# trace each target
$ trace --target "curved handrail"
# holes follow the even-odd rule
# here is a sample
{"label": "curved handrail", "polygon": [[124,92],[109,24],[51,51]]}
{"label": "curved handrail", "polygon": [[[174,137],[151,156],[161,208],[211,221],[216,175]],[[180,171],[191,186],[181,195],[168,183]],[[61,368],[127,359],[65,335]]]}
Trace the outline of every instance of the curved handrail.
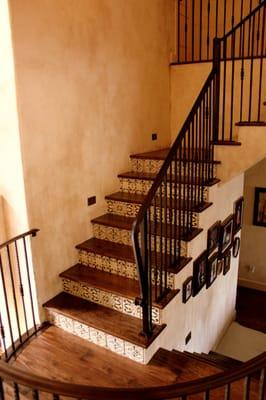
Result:
{"label": "curved handrail", "polygon": [[221,40],[226,40],[228,37],[233,35],[237,30],[238,29],[242,26],[255,15],[260,8],[266,4],[266,0],[262,0],[260,4],[249,14],[244,18],[236,25],[222,37],[218,39]]}
{"label": "curved handrail", "polygon": [[10,244],[14,243],[14,242],[27,236],[30,236],[35,237],[39,231],[39,229],[32,229],[28,231],[12,238],[5,242],[0,244],[0,250],[5,247],[9,245]]}
{"label": "curved handrail", "polygon": [[126,398],[129,400],[160,400],[174,398],[178,396],[191,395],[204,392],[223,387],[237,381],[250,376],[258,371],[263,371],[266,367],[266,351],[260,355],[245,363],[236,369],[224,372],[187,382],[155,387],[136,388],[120,388],[98,387],[74,384],[51,380],[34,375],[0,361],[0,378],[36,390],[54,394],[90,400],[103,400],[110,399],[123,400]]}
{"label": "curved handrail", "polygon": [[143,307],[143,334],[150,335],[152,330],[151,323],[144,322],[145,314],[150,314],[151,302],[149,303],[151,289],[147,283],[147,279],[148,273],[142,259],[142,252],[139,243],[139,239],[140,227],[144,220],[146,214],[152,205],[156,192],[166,177],[168,168],[169,168],[179,147],[181,147],[186,135],[188,136],[189,127],[195,117],[195,115],[202,104],[207,91],[214,80],[216,75],[216,66],[214,65],[196,100],[181,129],[177,137],[161,167],[154,181],[145,198],[144,202],[141,206],[136,218],[133,223],[131,233],[132,242],[140,285],[140,291],[141,301],[137,303]]}

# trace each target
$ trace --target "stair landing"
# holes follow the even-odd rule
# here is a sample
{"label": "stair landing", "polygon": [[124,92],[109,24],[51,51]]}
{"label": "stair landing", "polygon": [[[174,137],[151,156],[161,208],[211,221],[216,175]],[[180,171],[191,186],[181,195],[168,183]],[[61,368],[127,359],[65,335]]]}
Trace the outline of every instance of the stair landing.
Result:
{"label": "stair landing", "polygon": [[165,385],[197,379],[200,377],[211,375],[219,371],[217,368],[195,361],[185,357],[179,357],[167,350],[160,349],[153,358],[148,365],[142,365],[128,359],[119,356],[103,348],[87,342],[64,331],[56,327],[51,326],[25,348],[13,365],[26,371],[48,378],[72,383],[97,386],[133,388],[148,386],[154,386]]}

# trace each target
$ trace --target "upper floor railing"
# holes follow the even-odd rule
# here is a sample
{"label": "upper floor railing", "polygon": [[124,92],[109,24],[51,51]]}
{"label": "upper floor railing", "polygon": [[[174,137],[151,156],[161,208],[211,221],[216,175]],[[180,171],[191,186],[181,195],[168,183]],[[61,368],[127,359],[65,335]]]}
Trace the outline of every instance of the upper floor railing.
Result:
{"label": "upper floor railing", "polygon": [[[212,44],[215,37],[223,37],[258,6],[262,0],[175,0],[175,57],[174,62],[179,64],[184,63],[213,61],[213,48]],[[235,38],[235,47],[241,47],[238,38]],[[249,55],[245,54],[246,58]],[[257,30],[255,34],[257,37]]]}
{"label": "upper floor railing", "polygon": [[266,352],[259,356],[245,363],[241,366],[232,370],[192,381],[165,386],[138,388],[119,388],[97,387],[73,384],[51,380],[31,374],[8,365],[0,361],[0,399],[19,399],[21,393],[27,398],[38,399],[47,398],[57,400],[61,398],[65,398],[89,400],[137,400],[162,400],[173,399],[188,400],[194,398],[194,395],[201,395],[195,398],[207,399],[216,398],[228,400],[244,399],[245,400],[265,400],[265,382]]}

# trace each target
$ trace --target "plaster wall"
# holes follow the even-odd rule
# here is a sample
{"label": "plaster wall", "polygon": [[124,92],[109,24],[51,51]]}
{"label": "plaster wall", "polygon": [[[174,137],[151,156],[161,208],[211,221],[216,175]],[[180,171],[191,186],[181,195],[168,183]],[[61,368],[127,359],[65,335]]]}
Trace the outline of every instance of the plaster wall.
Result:
{"label": "plaster wall", "polygon": [[1,203],[2,205],[2,219],[5,227],[0,236],[12,237],[28,229],[28,225],[25,196],[21,155],[20,148],[19,125],[17,114],[17,105],[12,44],[7,0],[0,0],[1,9],[0,18],[0,55],[1,63],[0,86],[0,162],[0,193],[2,197]]}
{"label": "plaster wall", "polygon": [[[243,221],[242,238],[240,260],[240,267],[239,276],[241,284],[259,289],[266,290],[266,264],[265,266],[266,252],[265,246],[266,240],[266,228],[253,225],[253,213],[254,201],[255,187],[266,187],[266,157],[264,159],[249,169],[245,172],[244,191],[245,204]],[[255,271],[253,273],[249,270],[249,266],[255,267]]]}
{"label": "plaster wall", "polygon": [[[39,305],[61,290],[58,274],[76,262],[75,245],[91,236],[90,219],[104,212],[105,208],[104,195],[118,189],[116,175],[129,167],[129,153],[155,149],[167,146],[170,142],[169,115],[169,85],[168,38],[167,23],[169,15],[168,1],[162,0],[137,1],[133,0],[92,0],[88,2],[81,0],[10,0],[15,61],[20,128],[26,192],[30,226],[40,228],[40,233],[35,243],[33,253]],[[87,196],[96,195],[97,204],[87,209]],[[158,142],[151,142],[151,132],[158,132]]]}
{"label": "plaster wall", "polygon": [[172,142],[175,140],[182,127],[183,124],[192,108],[193,104],[197,98],[212,68],[212,63],[202,63],[200,64],[191,64],[172,66],[170,71],[171,87],[170,99],[171,105],[171,138]]}

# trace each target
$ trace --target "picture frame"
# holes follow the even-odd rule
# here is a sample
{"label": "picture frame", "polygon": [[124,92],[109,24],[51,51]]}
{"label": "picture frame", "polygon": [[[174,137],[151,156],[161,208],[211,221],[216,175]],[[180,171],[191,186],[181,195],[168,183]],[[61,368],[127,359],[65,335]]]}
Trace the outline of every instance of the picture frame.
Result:
{"label": "picture frame", "polygon": [[255,190],[254,208],[253,217],[253,224],[258,226],[265,227],[266,227],[266,188],[258,187],[256,187]]}
{"label": "picture frame", "polygon": [[193,288],[192,292],[193,296],[196,296],[200,291],[206,283],[206,279],[207,259],[207,250],[206,250],[194,261],[193,266],[193,282],[192,284]]}
{"label": "picture frame", "polygon": [[233,243],[233,248],[232,253],[234,258],[235,256],[235,259],[238,255],[240,250],[240,239],[239,237],[235,237]]}
{"label": "picture frame", "polygon": [[220,232],[220,254],[222,254],[231,246],[233,238],[234,218],[233,214],[232,214],[229,216],[222,222]]}
{"label": "picture frame", "polygon": [[244,197],[242,196],[234,202],[234,233],[237,233],[242,227],[243,217],[244,201]]}
{"label": "picture frame", "polygon": [[226,275],[230,269],[231,265],[231,248],[230,248],[225,252],[224,257],[224,264],[223,275]]}
{"label": "picture frame", "polygon": [[183,303],[187,303],[187,302],[190,298],[192,296],[193,282],[193,278],[191,275],[190,278],[189,276],[183,284],[182,297],[182,299]]}
{"label": "picture frame", "polygon": [[210,259],[209,258],[207,263],[206,282],[206,287],[209,288],[213,283],[216,280],[217,276],[218,255],[218,253],[215,253]]}
{"label": "picture frame", "polygon": [[221,274],[223,272],[224,268],[224,257],[219,257],[217,261],[217,276]]}
{"label": "picture frame", "polygon": [[211,226],[208,230],[207,235],[207,249],[209,256],[219,245],[220,231],[221,225],[221,221],[217,221],[216,223]]}

